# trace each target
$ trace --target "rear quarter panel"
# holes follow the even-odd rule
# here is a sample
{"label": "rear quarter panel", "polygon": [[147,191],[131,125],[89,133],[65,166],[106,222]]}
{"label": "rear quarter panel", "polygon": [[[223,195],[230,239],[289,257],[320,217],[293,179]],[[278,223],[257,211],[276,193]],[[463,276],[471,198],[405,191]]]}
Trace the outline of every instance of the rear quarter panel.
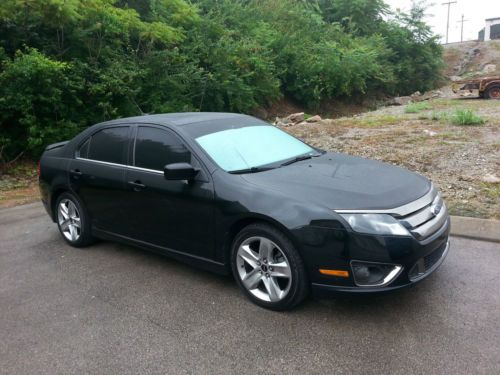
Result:
{"label": "rear quarter panel", "polygon": [[68,167],[69,159],[60,155],[65,147],[61,147],[60,149],[55,149],[44,152],[40,160],[40,168],[39,187],[41,195],[41,200],[52,220],[55,220],[53,213],[53,205],[59,191],[68,190]]}

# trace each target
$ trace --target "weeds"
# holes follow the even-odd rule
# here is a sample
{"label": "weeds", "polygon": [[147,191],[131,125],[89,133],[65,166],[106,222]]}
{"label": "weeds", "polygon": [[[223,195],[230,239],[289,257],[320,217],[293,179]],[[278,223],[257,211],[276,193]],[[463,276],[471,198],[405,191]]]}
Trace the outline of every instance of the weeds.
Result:
{"label": "weeds", "polygon": [[467,109],[456,109],[454,113],[451,116],[451,123],[455,125],[480,125],[485,123],[484,119],[476,114],[473,110]]}
{"label": "weeds", "polygon": [[436,121],[447,121],[449,118],[449,114],[446,112],[432,112],[431,116],[431,120]]}

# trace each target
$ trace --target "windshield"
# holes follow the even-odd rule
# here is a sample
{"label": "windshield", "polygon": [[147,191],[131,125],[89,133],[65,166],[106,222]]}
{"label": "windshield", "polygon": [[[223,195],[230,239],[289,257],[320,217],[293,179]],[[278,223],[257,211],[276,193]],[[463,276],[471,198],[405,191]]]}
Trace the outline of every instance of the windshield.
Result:
{"label": "windshield", "polygon": [[316,155],[317,151],[295,138],[273,126],[265,126],[259,125],[225,130],[209,134],[196,138],[196,141],[221,168],[229,172],[259,167],[276,163],[303,155]]}

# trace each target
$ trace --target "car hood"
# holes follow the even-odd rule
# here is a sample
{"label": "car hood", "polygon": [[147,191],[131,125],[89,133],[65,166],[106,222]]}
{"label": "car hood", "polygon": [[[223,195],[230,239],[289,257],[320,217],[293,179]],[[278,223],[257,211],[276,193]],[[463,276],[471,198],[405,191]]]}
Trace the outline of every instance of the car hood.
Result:
{"label": "car hood", "polygon": [[413,201],[426,194],[431,186],[430,181],[424,177],[399,167],[372,160],[335,153],[326,153],[321,156],[279,168],[263,172],[242,175],[245,180],[260,187],[278,191],[285,195],[295,199],[321,205],[335,210],[371,210],[395,208]]}

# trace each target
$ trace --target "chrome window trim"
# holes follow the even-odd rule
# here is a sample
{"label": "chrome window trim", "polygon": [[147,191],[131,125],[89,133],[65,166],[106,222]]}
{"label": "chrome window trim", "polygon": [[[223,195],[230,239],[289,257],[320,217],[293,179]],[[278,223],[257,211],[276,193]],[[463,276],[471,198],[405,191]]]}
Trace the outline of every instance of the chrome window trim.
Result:
{"label": "chrome window trim", "polygon": [[126,169],[137,170],[163,175],[164,173],[163,171],[155,170],[144,168],[127,165],[103,161],[91,159],[86,158],[76,157],[77,160],[82,160],[92,162],[99,164],[126,168]]}
{"label": "chrome window trim", "polygon": [[388,214],[397,216],[402,217],[409,215],[409,214],[419,210],[433,202],[437,194],[437,191],[432,183],[429,191],[423,196],[414,201],[404,205],[397,207],[389,209],[385,209],[365,210],[361,209],[353,210],[333,210],[337,213],[345,213],[350,214],[363,213],[367,213]]}

